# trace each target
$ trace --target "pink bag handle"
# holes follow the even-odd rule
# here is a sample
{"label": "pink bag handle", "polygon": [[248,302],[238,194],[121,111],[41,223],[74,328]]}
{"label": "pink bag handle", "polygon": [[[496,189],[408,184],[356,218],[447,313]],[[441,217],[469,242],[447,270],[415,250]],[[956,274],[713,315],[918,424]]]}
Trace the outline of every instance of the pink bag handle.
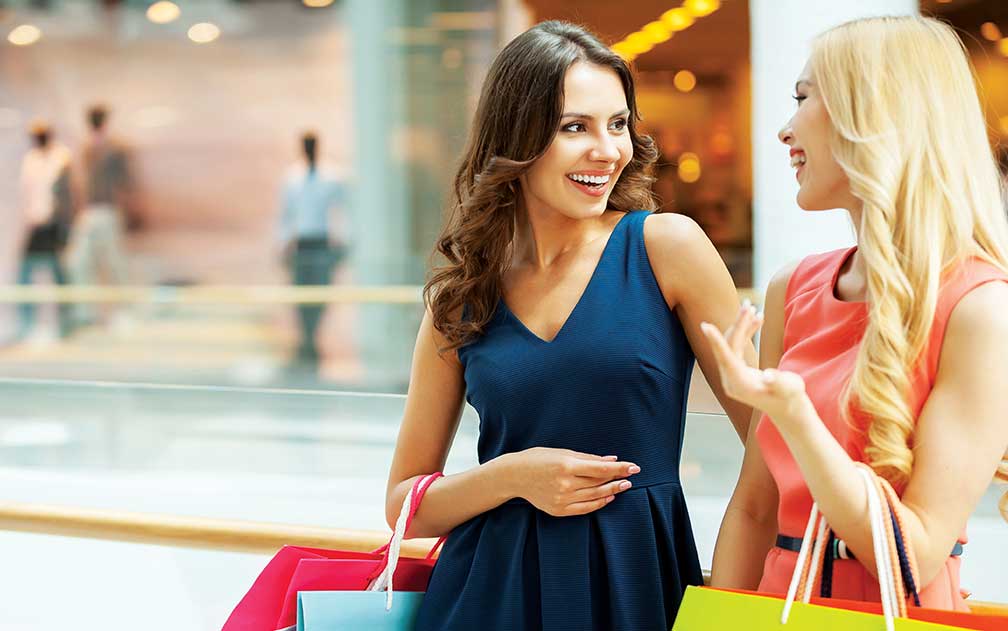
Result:
{"label": "pink bag handle", "polygon": [[[443,473],[439,472],[419,477],[414,483],[409,496],[410,502],[410,509],[406,523],[406,532],[408,532],[417,511],[424,496],[429,488],[438,478],[443,477]],[[441,537],[424,559],[431,559],[442,545],[447,537]],[[389,542],[372,552],[376,554],[385,554],[389,549],[395,535],[394,532]],[[372,579],[379,574],[384,567],[384,563],[382,567],[371,577]]]}
{"label": "pink bag handle", "polygon": [[[424,496],[433,482],[444,475],[440,471],[419,478],[415,481],[411,490],[404,500],[403,507],[389,543],[373,552],[384,556],[375,571],[368,577],[369,585],[368,589],[375,591],[385,590],[388,594],[386,608],[390,610],[392,598],[392,582],[395,571],[398,564],[400,547]],[[430,560],[445,540],[442,536],[425,558]]]}

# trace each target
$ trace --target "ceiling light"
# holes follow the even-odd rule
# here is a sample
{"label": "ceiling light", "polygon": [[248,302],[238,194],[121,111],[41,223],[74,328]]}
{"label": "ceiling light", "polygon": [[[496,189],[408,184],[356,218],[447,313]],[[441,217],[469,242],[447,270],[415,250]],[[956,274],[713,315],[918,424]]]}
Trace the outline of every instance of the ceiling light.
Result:
{"label": "ceiling light", "polygon": [[694,153],[686,152],[679,157],[677,170],[679,179],[686,183],[694,183],[700,179],[701,173],[701,167],[699,157]]}
{"label": "ceiling light", "polygon": [[334,0],[303,0],[304,6],[311,8],[323,8],[328,6],[332,4]]}
{"label": "ceiling light", "polygon": [[669,10],[662,14],[661,21],[672,31],[681,31],[691,26],[694,22],[694,16],[684,8],[680,7]]}
{"label": "ceiling light", "polygon": [[633,60],[637,55],[627,45],[625,41],[614,44],[611,48],[611,50],[626,61],[629,62]]}
{"label": "ceiling light", "polygon": [[981,25],[980,30],[982,36],[986,39],[993,42],[1002,39],[1002,34],[998,26],[993,22],[986,22]]}
{"label": "ceiling light", "polygon": [[36,26],[29,24],[22,24],[13,29],[9,34],[7,39],[12,44],[18,46],[27,46],[35,43],[41,38],[42,34],[41,30]]}
{"label": "ceiling light", "polygon": [[697,80],[694,74],[688,70],[681,70],[674,75],[673,83],[675,87],[682,92],[691,92],[696,86]]}
{"label": "ceiling light", "polygon": [[149,6],[146,12],[147,18],[152,22],[158,24],[166,24],[175,20],[179,17],[181,12],[179,6],[173,2],[163,0],[154,3]]}
{"label": "ceiling light", "polygon": [[653,21],[642,27],[640,32],[646,35],[653,44],[658,44],[669,40],[673,34],[669,28],[662,21]]}
{"label": "ceiling light", "polygon": [[720,0],[685,0],[682,7],[695,17],[703,17],[711,14],[720,8]]}
{"label": "ceiling light", "polygon": [[194,24],[188,31],[188,35],[191,40],[196,43],[201,44],[212,42],[218,38],[220,34],[220,29],[216,25],[206,22]]}
{"label": "ceiling light", "polygon": [[654,45],[645,33],[635,32],[625,38],[626,49],[632,53],[638,55],[650,51]]}

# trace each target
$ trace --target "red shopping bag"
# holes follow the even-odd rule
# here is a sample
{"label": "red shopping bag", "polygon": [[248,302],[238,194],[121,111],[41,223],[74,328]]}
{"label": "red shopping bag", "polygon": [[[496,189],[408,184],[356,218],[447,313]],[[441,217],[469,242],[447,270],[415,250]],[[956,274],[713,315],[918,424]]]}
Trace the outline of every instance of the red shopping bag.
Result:
{"label": "red shopping bag", "polygon": [[[1008,616],[1003,616],[987,614],[976,614],[968,612],[911,607],[908,611],[908,615],[912,619],[980,631],[1008,631]],[[878,614],[882,613],[881,604],[861,601],[853,601],[833,599],[822,599],[813,597],[810,601],[814,604],[854,611]]]}
{"label": "red shopping bag", "polygon": [[[1008,616],[988,614],[978,614],[956,611],[931,609],[919,607],[909,607],[908,612],[909,619],[979,631],[1008,631]],[[842,610],[882,615],[882,604],[873,602],[811,597],[810,604]],[[780,596],[753,591],[703,587],[703,590],[717,591],[782,600]]]}
{"label": "red shopping bag", "polygon": [[[265,567],[224,624],[222,631],[273,631],[296,626],[297,592],[302,591],[366,591],[384,571],[390,560],[390,556],[398,557],[397,536],[399,541],[409,526],[423,496],[430,484],[442,474],[437,473],[418,479],[404,503],[405,520],[399,520],[405,525],[394,534],[390,543],[373,552],[356,552],[289,546],[282,547]],[[394,567],[392,583],[397,591],[425,591],[436,560],[432,558],[439,546],[435,546],[424,559],[401,558]]]}

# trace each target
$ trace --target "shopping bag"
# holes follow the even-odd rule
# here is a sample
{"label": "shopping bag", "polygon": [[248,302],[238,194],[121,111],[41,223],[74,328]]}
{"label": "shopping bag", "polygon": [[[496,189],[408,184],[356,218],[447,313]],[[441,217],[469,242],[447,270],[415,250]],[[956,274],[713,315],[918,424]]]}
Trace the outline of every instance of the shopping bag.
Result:
{"label": "shopping bag", "polygon": [[391,605],[393,587],[403,593],[424,592],[435,563],[434,555],[441,542],[423,559],[399,558],[399,547],[427,489],[442,474],[436,473],[418,479],[404,501],[403,508],[389,543],[374,552],[355,552],[291,546],[285,546],[272,558],[225,622],[222,631],[271,631],[294,628],[297,621],[298,593],[313,591],[345,591],[366,593],[368,589],[385,590],[384,595],[374,591],[373,596],[384,600],[387,608]]}
{"label": "shopping bag", "polygon": [[[940,611],[907,606],[907,598],[917,601],[916,586],[919,582],[909,540],[902,534],[895,507],[895,492],[867,467],[858,467],[868,495],[869,515],[882,603],[869,603],[811,598],[816,573],[822,561],[829,531],[814,502],[787,596],[783,599],[776,596],[740,591],[698,587],[688,587],[673,627],[673,631],[697,631],[739,629],[758,631],[765,629],[827,630],[840,629],[855,631],[965,629],[1008,630],[1008,621],[994,616],[976,616],[962,612]],[[809,554],[808,546],[816,529],[814,550]]]}
{"label": "shopping bag", "polygon": [[409,631],[413,629],[423,596],[423,592],[397,592],[394,607],[386,609],[385,595],[379,592],[367,591],[303,591],[298,594],[297,624],[296,631],[351,631],[355,630],[380,631]]}
{"label": "shopping bag", "polygon": [[[732,591],[690,586],[686,591],[672,631],[854,631],[881,631],[886,628],[880,605],[872,609],[872,603],[856,603],[872,611],[842,609],[847,602],[828,600],[829,605],[794,603],[787,624],[781,624],[783,600],[779,597],[751,592]],[[893,627],[898,631],[936,631],[965,628],[915,619],[896,618]],[[910,608],[912,617],[931,611],[918,608]],[[998,627],[975,627],[983,629]],[[1000,629],[1005,629],[1003,622]]]}

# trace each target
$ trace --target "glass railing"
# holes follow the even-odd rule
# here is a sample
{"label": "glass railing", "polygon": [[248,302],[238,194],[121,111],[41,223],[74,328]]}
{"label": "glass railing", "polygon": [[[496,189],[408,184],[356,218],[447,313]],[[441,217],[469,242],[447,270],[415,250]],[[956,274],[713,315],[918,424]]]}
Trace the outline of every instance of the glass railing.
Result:
{"label": "glass railing", "polygon": [[[178,518],[249,521],[304,526],[386,532],[383,504],[386,480],[405,399],[402,395],[206,386],[180,386],[44,380],[0,379],[0,396],[5,402],[0,418],[0,527],[4,508],[64,507],[69,511],[100,511],[119,516],[168,515]],[[0,529],[0,557],[5,559],[0,585],[4,598],[0,626],[31,631],[57,628],[108,629],[217,629],[265,562],[265,555],[50,535],[69,531],[36,524],[33,534]],[[743,450],[732,428],[722,414],[691,412],[688,416],[681,472],[703,566],[709,567],[719,523],[737,476]],[[1006,526],[997,514],[995,491],[991,491],[970,521],[970,541],[963,562],[963,583],[981,600],[1008,602],[1004,547]],[[467,407],[445,469],[449,474],[475,465],[478,421],[473,410]]]}

